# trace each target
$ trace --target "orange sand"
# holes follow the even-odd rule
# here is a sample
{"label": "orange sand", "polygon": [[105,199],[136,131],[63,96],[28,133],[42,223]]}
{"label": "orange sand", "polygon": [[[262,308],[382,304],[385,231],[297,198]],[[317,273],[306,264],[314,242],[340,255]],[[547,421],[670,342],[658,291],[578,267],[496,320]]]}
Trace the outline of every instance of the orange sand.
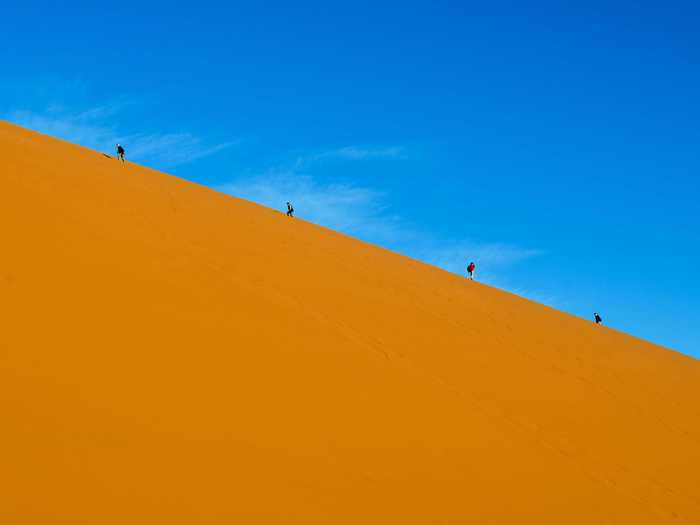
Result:
{"label": "orange sand", "polygon": [[126,166],[92,151],[0,122],[0,221],[2,225],[0,365],[0,524],[253,524],[257,523],[392,524],[623,524],[700,523],[700,362],[696,360],[437,269],[282,214],[127,162]]}

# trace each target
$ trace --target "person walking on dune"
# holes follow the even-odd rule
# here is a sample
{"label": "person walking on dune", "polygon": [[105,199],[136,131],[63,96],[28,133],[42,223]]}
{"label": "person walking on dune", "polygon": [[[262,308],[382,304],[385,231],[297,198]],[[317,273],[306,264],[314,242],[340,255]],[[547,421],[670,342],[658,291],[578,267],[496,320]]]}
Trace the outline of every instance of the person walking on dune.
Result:
{"label": "person walking on dune", "polygon": [[122,161],[123,164],[125,160],[125,151],[123,147],[119,144],[117,144],[116,147],[117,151],[117,155],[118,159]]}
{"label": "person walking on dune", "polygon": [[286,215],[289,217],[293,217],[294,215],[294,209],[290,202],[287,202],[287,211]]}
{"label": "person walking on dune", "polygon": [[596,312],[594,312],[594,315],[595,323],[598,325],[602,324],[602,317]]}
{"label": "person walking on dune", "polygon": [[471,280],[475,279],[474,278],[475,267],[476,267],[474,262],[470,262],[470,263],[467,268],[468,278]]}

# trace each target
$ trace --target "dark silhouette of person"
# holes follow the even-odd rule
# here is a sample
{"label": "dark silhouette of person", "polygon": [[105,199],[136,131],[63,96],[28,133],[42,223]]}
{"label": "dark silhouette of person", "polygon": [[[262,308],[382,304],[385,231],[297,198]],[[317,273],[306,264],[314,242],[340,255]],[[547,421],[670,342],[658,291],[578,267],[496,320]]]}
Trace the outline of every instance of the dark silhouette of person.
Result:
{"label": "dark silhouette of person", "polygon": [[475,269],[476,266],[474,262],[470,262],[470,263],[467,268],[468,277],[471,281],[472,280],[474,279],[474,275]]}
{"label": "dark silhouette of person", "polygon": [[602,317],[596,312],[594,312],[594,315],[595,323],[599,325],[600,324],[602,324]]}
{"label": "dark silhouette of person", "polygon": [[123,147],[119,144],[116,145],[118,159],[122,161],[123,163],[125,160],[125,151]]}
{"label": "dark silhouette of person", "polygon": [[293,217],[294,215],[294,209],[290,202],[287,202],[287,211],[286,215],[289,217]]}

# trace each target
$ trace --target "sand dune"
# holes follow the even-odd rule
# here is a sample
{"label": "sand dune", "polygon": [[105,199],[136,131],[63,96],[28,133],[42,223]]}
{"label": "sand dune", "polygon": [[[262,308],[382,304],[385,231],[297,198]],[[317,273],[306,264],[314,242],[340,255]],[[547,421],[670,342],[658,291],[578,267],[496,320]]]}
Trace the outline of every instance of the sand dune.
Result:
{"label": "sand dune", "polygon": [[625,524],[700,523],[700,362],[674,352],[437,269],[263,207],[167,175],[0,122],[0,221],[2,225],[0,367],[0,524],[378,523],[414,524]]}

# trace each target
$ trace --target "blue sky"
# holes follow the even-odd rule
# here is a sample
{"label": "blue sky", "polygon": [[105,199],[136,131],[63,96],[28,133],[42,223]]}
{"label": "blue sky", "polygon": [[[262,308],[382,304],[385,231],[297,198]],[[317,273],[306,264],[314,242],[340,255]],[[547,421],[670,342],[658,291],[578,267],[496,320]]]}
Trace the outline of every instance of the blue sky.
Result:
{"label": "blue sky", "polygon": [[700,358],[700,213],[697,206],[700,195],[700,6],[689,2],[399,2],[193,3],[188,7],[173,2],[51,3],[9,0],[0,19],[0,117],[104,151],[111,151],[118,140],[125,145],[128,158],[227,192],[280,208],[291,198],[300,216],[462,274],[469,260],[476,260],[478,279],[584,317],[599,310],[608,325]]}

